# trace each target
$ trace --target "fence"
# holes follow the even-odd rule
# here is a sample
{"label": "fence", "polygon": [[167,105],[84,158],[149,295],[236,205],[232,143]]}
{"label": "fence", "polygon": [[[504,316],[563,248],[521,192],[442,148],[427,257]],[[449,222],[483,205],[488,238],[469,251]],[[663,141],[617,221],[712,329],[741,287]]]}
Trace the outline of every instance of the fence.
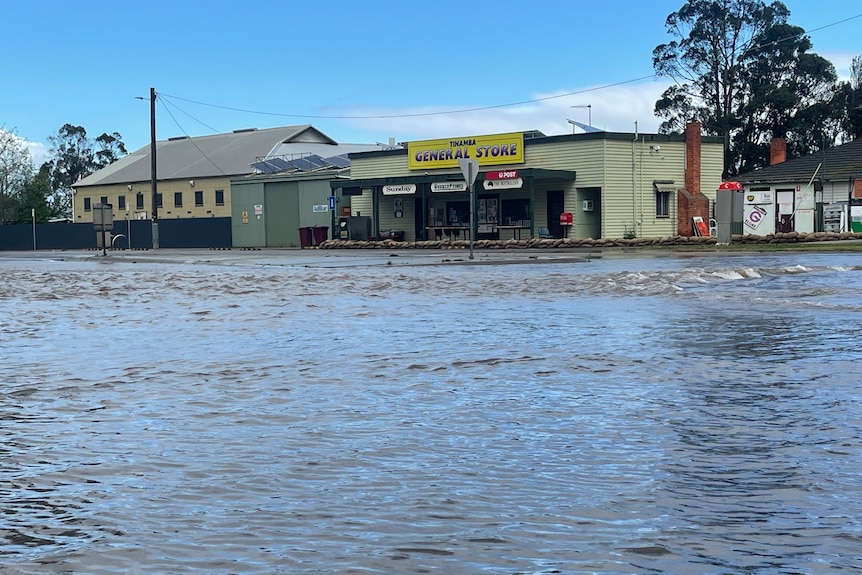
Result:
{"label": "fence", "polygon": [[[92,223],[50,223],[35,225],[35,235],[32,224],[24,224],[0,226],[0,251],[34,250],[34,236],[36,250],[75,250],[97,248],[97,233],[94,229]],[[159,248],[221,248],[232,247],[231,218],[200,219],[188,219],[158,220]],[[114,220],[111,234],[114,239],[111,247],[122,248],[143,249],[152,247],[152,222],[148,220]]]}

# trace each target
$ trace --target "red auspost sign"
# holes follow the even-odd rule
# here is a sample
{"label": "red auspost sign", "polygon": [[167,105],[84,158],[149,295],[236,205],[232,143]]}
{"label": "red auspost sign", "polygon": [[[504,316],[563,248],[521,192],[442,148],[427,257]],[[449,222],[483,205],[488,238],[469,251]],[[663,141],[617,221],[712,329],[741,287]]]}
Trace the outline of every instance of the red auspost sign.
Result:
{"label": "red auspost sign", "polygon": [[485,180],[511,180],[519,178],[517,170],[503,170],[501,171],[497,171],[489,172],[485,173]]}

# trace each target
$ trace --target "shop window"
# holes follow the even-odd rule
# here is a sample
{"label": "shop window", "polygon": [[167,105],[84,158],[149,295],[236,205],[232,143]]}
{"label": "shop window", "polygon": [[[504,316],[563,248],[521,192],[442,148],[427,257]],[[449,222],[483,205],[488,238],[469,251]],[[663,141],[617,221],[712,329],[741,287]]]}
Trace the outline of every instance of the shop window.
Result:
{"label": "shop window", "polygon": [[125,210],[126,208],[126,199],[124,195],[120,195],[119,197],[118,195],[118,210]]}
{"label": "shop window", "polygon": [[136,195],[136,209],[140,209],[139,210],[144,208],[144,200],[143,193],[139,191]]}
{"label": "shop window", "polygon": [[84,198],[84,211],[91,211],[91,200],[88,196],[87,198]]}
{"label": "shop window", "polygon": [[195,191],[195,206],[203,206],[204,204],[203,195],[203,191]]}
{"label": "shop window", "polygon": [[496,195],[481,195],[478,197],[477,210],[477,221],[479,225],[499,225],[499,197]]}
{"label": "shop window", "polygon": [[530,199],[511,199],[501,201],[501,225],[529,225],[524,223],[530,221]]}
{"label": "shop window", "polygon": [[470,205],[469,201],[448,201],[446,204],[446,226],[470,226]]}
{"label": "shop window", "polygon": [[183,203],[183,197],[182,199],[183,193],[181,192],[175,192],[174,195],[174,207],[182,207]]}
{"label": "shop window", "polygon": [[224,204],[224,190],[215,190],[215,204],[218,206],[223,206]]}

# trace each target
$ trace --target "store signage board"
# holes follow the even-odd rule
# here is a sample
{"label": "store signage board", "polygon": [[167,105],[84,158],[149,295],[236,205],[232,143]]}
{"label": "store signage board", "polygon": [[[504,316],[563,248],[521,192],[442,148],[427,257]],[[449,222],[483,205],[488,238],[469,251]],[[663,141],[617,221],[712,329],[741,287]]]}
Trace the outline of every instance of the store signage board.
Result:
{"label": "store signage board", "polygon": [[520,178],[515,178],[511,179],[491,180],[486,180],[482,183],[485,190],[508,189],[515,189],[523,187],[523,180]]}
{"label": "store signage board", "polygon": [[422,170],[457,167],[461,159],[472,159],[484,166],[524,163],[524,138],[522,132],[450,138],[408,142],[408,169],[413,170]]}
{"label": "store signage board", "polygon": [[431,184],[431,192],[464,192],[467,190],[467,186],[466,182],[436,182]]}
{"label": "store signage board", "polygon": [[485,173],[485,180],[513,180],[519,178],[518,171],[516,170],[503,170],[499,171],[493,171]]}
{"label": "store signage board", "polygon": [[384,195],[402,195],[415,194],[417,189],[415,184],[402,184],[400,185],[387,185],[383,186],[382,190]]}

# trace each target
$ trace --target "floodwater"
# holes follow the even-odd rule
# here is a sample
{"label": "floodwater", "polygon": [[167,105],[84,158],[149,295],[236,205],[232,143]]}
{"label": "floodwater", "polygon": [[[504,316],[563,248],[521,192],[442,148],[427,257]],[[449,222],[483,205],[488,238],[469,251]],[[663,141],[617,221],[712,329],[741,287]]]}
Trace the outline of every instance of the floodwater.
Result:
{"label": "floodwater", "polygon": [[805,574],[862,572],[862,255],[781,254],[716,257],[623,258],[524,265],[480,265],[297,267],[0,259],[0,574],[159,574],[386,573]]}

